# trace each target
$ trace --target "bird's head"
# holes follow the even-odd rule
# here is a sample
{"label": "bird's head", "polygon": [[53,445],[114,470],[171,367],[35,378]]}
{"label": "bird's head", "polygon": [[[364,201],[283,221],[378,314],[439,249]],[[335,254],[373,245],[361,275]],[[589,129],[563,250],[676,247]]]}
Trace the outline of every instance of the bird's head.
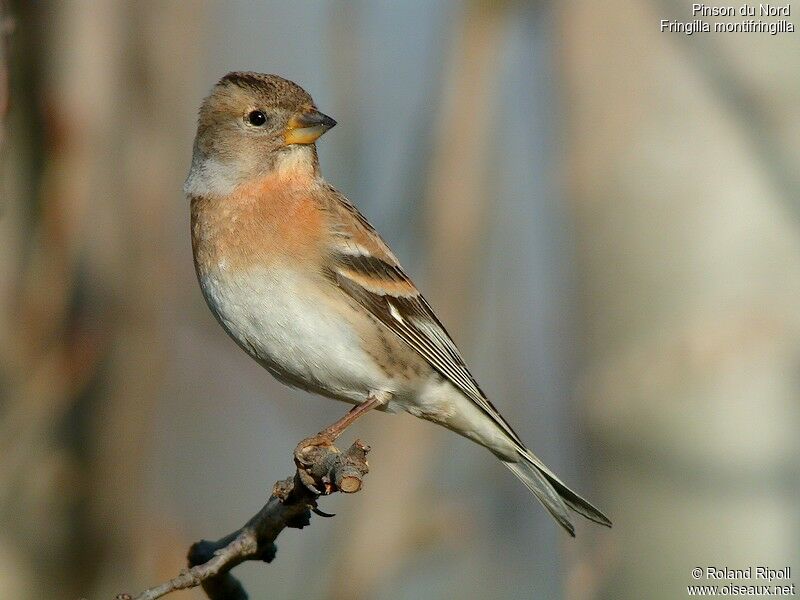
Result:
{"label": "bird's head", "polygon": [[192,166],[186,185],[187,192],[202,192],[198,187],[222,189],[236,183],[283,168],[317,171],[315,141],[337,122],[318,111],[310,95],[297,84],[277,76],[250,72],[232,72],[223,77],[204,101],[200,110]]}

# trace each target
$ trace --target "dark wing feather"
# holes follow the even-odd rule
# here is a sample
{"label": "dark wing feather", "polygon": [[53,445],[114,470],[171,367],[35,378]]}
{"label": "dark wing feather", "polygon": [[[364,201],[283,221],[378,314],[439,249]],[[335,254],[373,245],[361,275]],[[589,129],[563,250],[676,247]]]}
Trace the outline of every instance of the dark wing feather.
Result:
{"label": "dark wing feather", "polygon": [[394,264],[371,255],[338,253],[331,257],[333,267],[328,275],[337,285],[426,360],[431,366],[478,406],[502,428],[519,446],[524,446],[518,436],[487,399],[466,366],[461,354],[430,306],[398,264]]}
{"label": "dark wing feather", "polygon": [[468,370],[458,349],[430,306],[401,267],[397,259],[372,226],[349,200],[331,187],[327,187],[327,202],[325,208],[330,217],[334,243],[330,251],[327,276],[409,346],[417,352],[439,373],[449,381],[494,421],[524,450],[524,444],[487,399]]}

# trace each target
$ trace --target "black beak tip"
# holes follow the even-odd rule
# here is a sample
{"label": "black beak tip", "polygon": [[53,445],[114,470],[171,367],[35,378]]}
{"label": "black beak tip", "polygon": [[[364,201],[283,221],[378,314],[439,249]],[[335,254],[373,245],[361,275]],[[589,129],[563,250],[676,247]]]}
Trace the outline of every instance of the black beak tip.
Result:
{"label": "black beak tip", "polygon": [[334,127],[337,123],[337,121],[332,118],[328,116],[323,114],[322,117],[322,124],[326,129],[330,129]]}

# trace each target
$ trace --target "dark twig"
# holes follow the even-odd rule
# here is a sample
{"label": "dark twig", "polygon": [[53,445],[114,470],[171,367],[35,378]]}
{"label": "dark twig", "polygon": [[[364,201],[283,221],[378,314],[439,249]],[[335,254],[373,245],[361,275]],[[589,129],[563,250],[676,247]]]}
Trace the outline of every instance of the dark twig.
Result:
{"label": "dark twig", "polygon": [[276,483],[270,498],[263,508],[240,529],[216,541],[203,540],[191,546],[188,556],[189,567],[173,579],[135,595],[119,594],[115,600],[154,600],[177,590],[201,586],[210,600],[246,600],[248,596],[241,584],[229,571],[243,562],[252,560],[270,562],[274,559],[276,551],[274,541],[285,527],[301,528],[309,524],[311,511],[323,514],[317,508],[318,497],[336,492],[353,493],[361,489],[363,478],[368,471],[366,455],[370,448],[357,439],[343,454],[333,444],[333,439],[322,434],[302,441],[295,450],[296,472],[294,476]]}

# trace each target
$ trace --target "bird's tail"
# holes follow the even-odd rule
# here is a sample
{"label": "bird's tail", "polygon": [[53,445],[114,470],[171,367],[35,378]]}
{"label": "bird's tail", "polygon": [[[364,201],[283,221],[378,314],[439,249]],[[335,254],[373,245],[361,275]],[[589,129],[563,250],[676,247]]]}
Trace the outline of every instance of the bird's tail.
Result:
{"label": "bird's tail", "polygon": [[612,523],[602,512],[569,488],[528,449],[519,449],[519,462],[512,462],[504,461],[504,463],[523,483],[529,489],[556,520],[571,536],[575,536],[574,527],[570,519],[568,508],[594,522],[611,528]]}

